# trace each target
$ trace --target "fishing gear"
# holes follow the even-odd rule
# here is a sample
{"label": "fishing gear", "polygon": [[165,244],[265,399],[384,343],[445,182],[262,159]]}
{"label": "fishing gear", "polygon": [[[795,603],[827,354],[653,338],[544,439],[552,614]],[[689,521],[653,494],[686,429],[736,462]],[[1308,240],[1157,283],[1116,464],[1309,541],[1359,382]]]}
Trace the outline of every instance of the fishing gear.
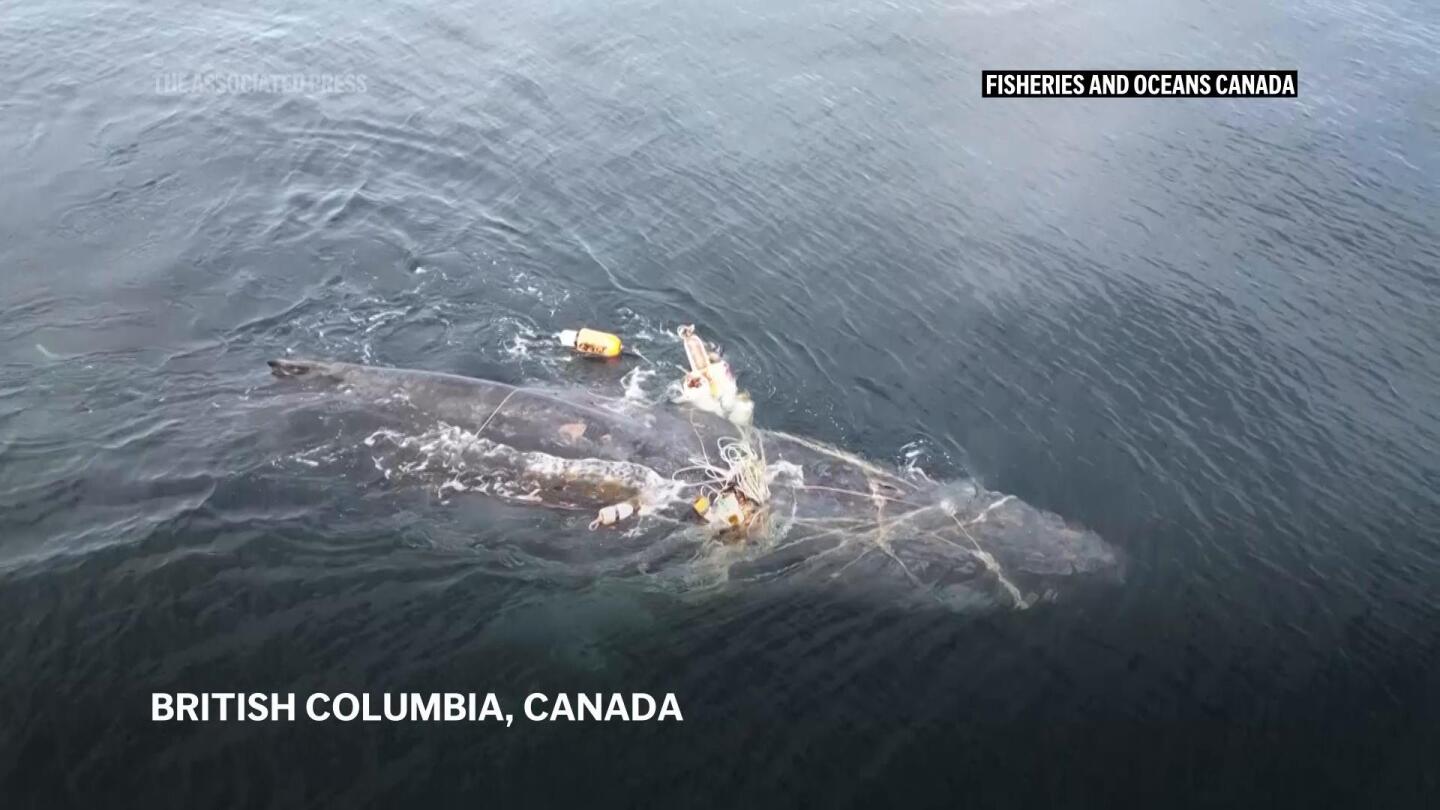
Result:
{"label": "fishing gear", "polygon": [[618,357],[623,353],[623,345],[621,339],[613,334],[588,328],[582,328],[578,330],[564,330],[559,333],[559,343],[583,355],[607,359]]}
{"label": "fishing gear", "polygon": [[750,425],[753,418],[753,402],[748,394],[739,390],[735,376],[729,365],[719,354],[708,349],[703,341],[696,333],[693,325],[683,325],[676,331],[682,342],[690,369],[681,382],[679,399],[705,411],[719,415],[742,427]]}
{"label": "fishing gear", "polygon": [[631,501],[623,501],[600,509],[596,517],[588,526],[589,530],[593,531],[603,526],[613,525],[634,515],[636,511],[635,503]]}

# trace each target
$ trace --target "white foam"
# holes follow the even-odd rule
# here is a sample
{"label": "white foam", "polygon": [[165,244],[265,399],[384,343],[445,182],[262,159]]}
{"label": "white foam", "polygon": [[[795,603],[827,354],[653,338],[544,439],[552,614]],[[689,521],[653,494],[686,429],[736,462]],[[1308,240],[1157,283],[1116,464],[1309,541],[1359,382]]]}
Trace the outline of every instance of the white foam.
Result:
{"label": "white foam", "polygon": [[902,461],[900,467],[903,474],[908,477],[926,481],[934,481],[921,465],[930,457],[931,449],[929,442],[924,439],[916,439],[907,443],[900,448]]}
{"label": "white foam", "polygon": [[521,334],[517,333],[512,338],[505,348],[506,354],[514,358],[521,359],[529,357],[530,351],[531,341]]}
{"label": "white foam", "polygon": [[624,399],[636,402],[649,402],[649,397],[644,388],[645,383],[656,375],[656,370],[637,366],[625,375],[621,380],[624,390]]}

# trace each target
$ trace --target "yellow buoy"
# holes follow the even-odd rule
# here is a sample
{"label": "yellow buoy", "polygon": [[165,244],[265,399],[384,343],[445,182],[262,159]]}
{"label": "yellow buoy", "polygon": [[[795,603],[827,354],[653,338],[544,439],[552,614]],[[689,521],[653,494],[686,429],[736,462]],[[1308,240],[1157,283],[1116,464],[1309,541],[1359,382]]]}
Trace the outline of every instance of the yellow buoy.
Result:
{"label": "yellow buoy", "polygon": [[576,330],[565,330],[560,333],[560,342],[580,353],[590,356],[608,358],[618,357],[622,352],[623,346],[620,338],[616,335],[587,328]]}

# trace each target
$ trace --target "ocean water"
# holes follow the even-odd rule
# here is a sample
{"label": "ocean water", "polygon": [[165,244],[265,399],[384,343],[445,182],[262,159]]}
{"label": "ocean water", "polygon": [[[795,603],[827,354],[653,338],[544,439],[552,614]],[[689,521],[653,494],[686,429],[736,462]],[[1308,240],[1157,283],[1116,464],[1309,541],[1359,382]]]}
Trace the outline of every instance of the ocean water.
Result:
{"label": "ocean water", "polygon": [[[1412,0],[1261,2],[670,2],[88,2],[19,0],[0,8],[0,801],[5,806],[325,806],[573,802],[649,806],[1434,806],[1440,799],[1440,238],[1440,10]],[[786,582],[678,593],[575,571],[569,555],[603,539],[536,509],[387,480],[354,437],[304,428],[273,407],[266,358],[301,354],[658,399],[681,356],[672,329],[684,322],[721,344],[756,401],[756,422],[941,478],[969,477],[1094,530],[1126,556],[1124,582],[1024,611],[919,609]],[[497,691],[514,709],[529,691],[676,693],[683,724],[152,724],[155,691]],[[1298,68],[1298,100],[980,100],[982,68]],[[648,359],[605,365],[568,358],[549,336],[585,323],[621,332]],[[287,76],[279,87],[230,86],[248,76]]]}

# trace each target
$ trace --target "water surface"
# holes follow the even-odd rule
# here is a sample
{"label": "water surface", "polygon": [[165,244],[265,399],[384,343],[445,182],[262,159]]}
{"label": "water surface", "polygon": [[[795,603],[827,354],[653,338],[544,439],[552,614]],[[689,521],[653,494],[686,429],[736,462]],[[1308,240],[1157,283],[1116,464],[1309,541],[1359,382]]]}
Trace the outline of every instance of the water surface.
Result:
{"label": "water surface", "polygon": [[[367,799],[623,799],[669,804],[1276,805],[1417,806],[1434,802],[1440,564],[1440,95],[1440,14],[1422,2],[808,2],[270,3],[126,2],[11,3],[0,15],[0,615],[0,776],[9,805],[354,805]],[[842,589],[724,588],[696,599],[535,562],[594,537],[521,507],[390,484],[341,436],[279,441],[263,360],[289,352],[619,393],[626,369],[573,361],[548,345],[553,331],[583,323],[616,329],[656,363],[681,357],[669,331],[690,321],[722,345],[756,399],[758,422],[946,478],[970,477],[1096,530],[1130,560],[1124,585],[1033,611],[968,614],[880,605]],[[151,690],[299,691],[676,691],[686,712],[682,726],[156,726],[147,721]],[[979,70],[1009,67],[1295,67],[1299,100],[980,100]],[[363,76],[364,92],[178,93],[171,76],[209,73]],[[665,373],[637,382],[657,395]]]}

